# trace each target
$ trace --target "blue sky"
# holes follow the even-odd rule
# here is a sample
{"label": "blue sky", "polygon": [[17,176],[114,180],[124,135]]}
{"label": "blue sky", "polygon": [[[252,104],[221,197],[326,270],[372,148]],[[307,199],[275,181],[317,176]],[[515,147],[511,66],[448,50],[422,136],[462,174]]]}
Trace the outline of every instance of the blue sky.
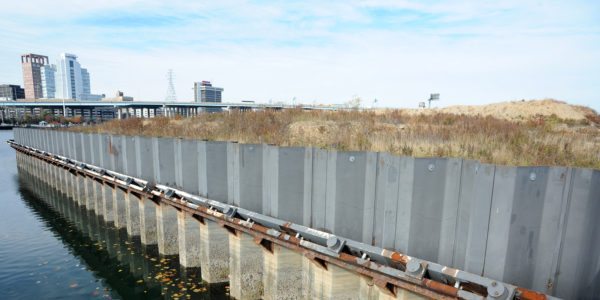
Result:
{"label": "blue sky", "polygon": [[441,94],[440,106],[487,103],[512,100],[553,98],[600,109],[600,1],[594,1],[300,1],[151,1],[111,0],[86,3],[72,0],[51,1],[6,1],[3,6],[9,13],[0,18],[0,37],[4,42],[0,50],[0,83],[22,83],[19,56],[25,53],[47,54],[54,63],[62,52],[78,54],[81,64],[90,71],[93,92],[111,94],[121,90],[139,100],[163,100],[167,91],[166,71],[174,69],[176,93],[180,101],[191,100],[193,81],[209,80],[225,89],[224,98],[229,101],[248,99],[264,102],[291,102],[295,96],[297,103],[343,103],[355,96],[362,97],[369,106],[376,98],[380,107],[414,107],[435,91]]}

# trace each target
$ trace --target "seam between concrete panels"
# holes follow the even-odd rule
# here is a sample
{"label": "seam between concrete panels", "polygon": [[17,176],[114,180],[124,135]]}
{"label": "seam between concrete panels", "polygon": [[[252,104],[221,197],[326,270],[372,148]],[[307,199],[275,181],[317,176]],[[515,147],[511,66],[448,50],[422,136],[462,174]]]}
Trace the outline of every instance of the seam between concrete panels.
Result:
{"label": "seam between concrete panels", "polygon": [[452,251],[453,251],[451,265],[456,268],[456,254],[457,248],[456,250],[457,245],[456,241],[457,241],[459,233],[458,230],[459,217],[459,213],[462,201],[462,193],[463,175],[464,159],[461,159],[459,182],[458,183],[458,202],[456,208],[456,214],[455,212],[456,217],[454,227],[454,237]]}
{"label": "seam between concrete panels", "polygon": [[554,258],[552,262],[552,273],[550,274],[554,280],[552,287],[548,292],[554,292],[559,280],[558,274],[560,262],[562,258],[563,251],[564,245],[564,239],[567,230],[568,216],[570,210],[573,186],[574,176],[575,171],[573,167],[569,167],[567,173],[567,179],[565,183],[565,187],[563,189],[563,202],[561,206],[561,217],[559,223],[560,229],[560,235],[557,240],[557,244],[555,250],[555,254]]}
{"label": "seam between concrete panels", "polygon": [[494,175],[492,181],[491,193],[490,198],[490,207],[488,213],[488,217],[487,232],[486,237],[485,248],[483,258],[483,263],[481,273],[481,275],[485,274],[486,266],[487,250],[488,246],[488,242],[490,231],[490,224],[492,216],[493,203],[494,195],[494,191],[496,180],[496,173],[498,172],[498,168],[494,168]]}

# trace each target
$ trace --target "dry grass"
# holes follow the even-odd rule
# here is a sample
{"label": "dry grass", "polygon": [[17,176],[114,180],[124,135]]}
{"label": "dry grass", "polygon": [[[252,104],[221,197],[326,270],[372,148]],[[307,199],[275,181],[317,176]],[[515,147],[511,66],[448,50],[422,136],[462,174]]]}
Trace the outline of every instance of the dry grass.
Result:
{"label": "dry grass", "polygon": [[176,137],[225,141],[237,141],[241,143],[268,143],[283,146],[312,146],[328,149],[388,152],[392,154],[421,157],[456,157],[478,160],[484,163],[507,165],[552,165],[573,166],[600,169],[600,131],[596,122],[600,119],[597,114],[585,120],[564,120],[554,116],[537,116],[518,122],[491,117],[459,115],[443,113],[421,114],[409,114],[396,110],[374,112],[344,111],[331,112],[323,111],[304,111],[295,109],[286,111],[228,112],[216,114],[205,114],[192,118],[167,118],[115,120],[92,126],[75,127],[70,130],[119,134]]}

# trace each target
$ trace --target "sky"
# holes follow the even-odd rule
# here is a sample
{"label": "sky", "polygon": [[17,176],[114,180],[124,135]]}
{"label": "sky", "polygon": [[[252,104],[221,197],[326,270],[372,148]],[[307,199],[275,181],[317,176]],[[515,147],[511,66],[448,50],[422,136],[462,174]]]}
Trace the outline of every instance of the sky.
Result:
{"label": "sky", "polygon": [[54,64],[63,52],[76,54],[82,66],[89,69],[92,93],[114,95],[118,89],[138,100],[161,101],[167,96],[167,69],[173,69],[177,101],[192,101],[194,81],[210,80],[216,86],[224,88],[223,101],[253,100],[265,103],[341,104],[359,96],[367,106],[415,108],[432,93],[440,93],[440,101],[432,105],[439,107],[549,98],[592,107],[600,112],[600,1],[406,1],[376,0],[354,1],[147,1],[125,0],[83,1],[78,0],[32,1],[1,0],[4,13],[0,20],[0,83],[23,84],[19,55],[27,53],[47,55]]}

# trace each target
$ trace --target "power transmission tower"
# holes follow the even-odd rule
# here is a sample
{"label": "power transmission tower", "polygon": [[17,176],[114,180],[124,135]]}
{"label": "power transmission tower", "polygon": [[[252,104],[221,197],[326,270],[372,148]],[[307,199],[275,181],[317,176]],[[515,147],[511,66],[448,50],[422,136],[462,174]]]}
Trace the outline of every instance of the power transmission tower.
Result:
{"label": "power transmission tower", "polygon": [[167,75],[168,84],[167,93],[165,100],[166,101],[170,101],[174,102],[177,101],[176,93],[175,90],[173,82],[173,73],[172,69],[169,69]]}

